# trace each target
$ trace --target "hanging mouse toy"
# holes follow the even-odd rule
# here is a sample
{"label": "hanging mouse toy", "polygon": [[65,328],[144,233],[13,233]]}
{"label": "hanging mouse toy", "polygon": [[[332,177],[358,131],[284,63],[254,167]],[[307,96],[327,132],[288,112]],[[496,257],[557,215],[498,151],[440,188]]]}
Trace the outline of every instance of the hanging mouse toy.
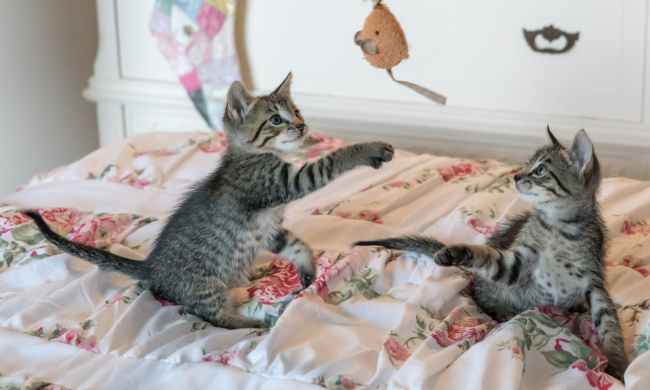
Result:
{"label": "hanging mouse toy", "polygon": [[392,80],[411,89],[417,93],[431,100],[440,104],[446,104],[446,97],[413,83],[395,79],[391,69],[408,57],[408,47],[404,33],[401,26],[395,17],[385,5],[381,4],[381,0],[378,0],[375,4],[371,12],[366,19],[362,30],[356,33],[354,39],[355,43],[359,45],[364,54],[365,59],[372,65],[378,68],[386,69],[389,75]]}

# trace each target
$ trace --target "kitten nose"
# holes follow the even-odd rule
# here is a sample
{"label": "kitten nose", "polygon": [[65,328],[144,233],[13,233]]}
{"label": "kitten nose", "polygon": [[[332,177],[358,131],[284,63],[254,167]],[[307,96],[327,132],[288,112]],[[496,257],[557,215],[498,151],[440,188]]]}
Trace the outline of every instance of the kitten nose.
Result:
{"label": "kitten nose", "polygon": [[301,135],[304,131],[306,127],[307,126],[304,123],[296,125],[296,128],[300,131]]}
{"label": "kitten nose", "polygon": [[514,181],[517,182],[522,179],[523,175],[521,174],[515,174],[514,177]]}

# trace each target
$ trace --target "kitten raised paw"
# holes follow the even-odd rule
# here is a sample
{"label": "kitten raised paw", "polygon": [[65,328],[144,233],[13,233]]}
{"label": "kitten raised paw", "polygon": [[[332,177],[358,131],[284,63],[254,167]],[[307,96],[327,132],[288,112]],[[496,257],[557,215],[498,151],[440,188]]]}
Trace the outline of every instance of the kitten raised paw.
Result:
{"label": "kitten raised paw", "polygon": [[392,145],[386,143],[380,142],[371,142],[373,143],[360,144],[365,148],[364,152],[367,153],[367,161],[368,165],[375,169],[379,169],[384,163],[392,160],[394,153],[394,149]]}

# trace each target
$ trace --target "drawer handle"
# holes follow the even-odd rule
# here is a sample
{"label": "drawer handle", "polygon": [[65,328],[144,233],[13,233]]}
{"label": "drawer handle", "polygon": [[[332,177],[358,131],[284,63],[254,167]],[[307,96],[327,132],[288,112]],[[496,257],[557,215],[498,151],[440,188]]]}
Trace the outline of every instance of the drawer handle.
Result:
{"label": "drawer handle", "polygon": [[[572,33],[568,33],[559,29],[552,25],[549,25],[541,29],[529,31],[530,30],[523,29],[524,36],[530,48],[536,52],[550,54],[561,54],[567,52],[572,49],[579,38],[580,32]],[[558,49],[550,47],[541,47],[543,48],[537,47],[536,38],[540,35],[549,42],[552,42],[564,36],[566,43],[564,47]]]}

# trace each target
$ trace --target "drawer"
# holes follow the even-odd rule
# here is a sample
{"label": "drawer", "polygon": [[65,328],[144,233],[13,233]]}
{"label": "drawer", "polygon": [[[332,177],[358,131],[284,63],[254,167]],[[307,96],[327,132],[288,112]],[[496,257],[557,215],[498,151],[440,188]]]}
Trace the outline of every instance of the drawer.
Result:
{"label": "drawer", "polygon": [[[410,58],[395,69],[396,77],[416,82],[447,95],[449,106],[530,113],[552,114],[640,122],[643,99],[646,6],[644,0],[546,0],[437,0],[410,2],[391,1],[387,3],[404,27],[410,47]],[[298,0],[277,0],[273,2],[249,2],[246,27],[246,39],[253,78],[260,88],[272,88],[290,68],[295,73],[294,86],[297,91],[350,97],[425,102],[422,97],[389,81],[385,73],[366,64],[352,39],[370,9],[369,2],[302,2]],[[524,38],[523,29],[536,30],[552,24],[563,31],[581,33],[573,49],[563,54],[545,54],[533,51]],[[560,48],[565,38],[560,38],[551,45]],[[281,19],[289,19],[292,23],[276,23]],[[285,46],[296,50],[282,50]],[[537,38],[541,47],[543,38]]]}

